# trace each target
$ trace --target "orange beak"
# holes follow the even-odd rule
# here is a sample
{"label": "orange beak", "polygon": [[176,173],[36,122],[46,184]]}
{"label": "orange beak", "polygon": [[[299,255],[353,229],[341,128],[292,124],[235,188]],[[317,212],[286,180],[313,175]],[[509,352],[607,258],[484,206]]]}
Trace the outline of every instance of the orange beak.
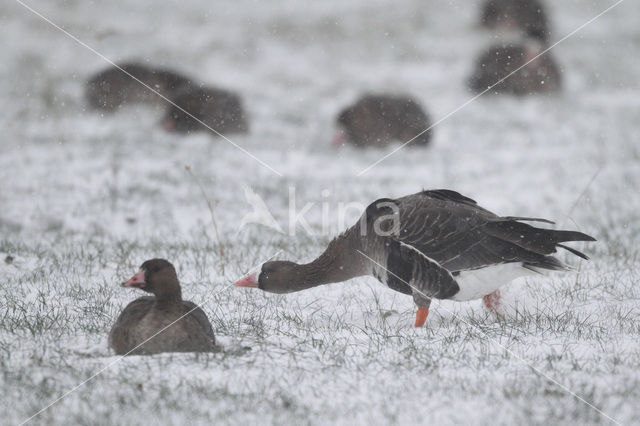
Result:
{"label": "orange beak", "polygon": [[418,310],[416,316],[415,327],[422,327],[425,323],[428,316],[429,312],[428,308],[418,308]]}
{"label": "orange beak", "polygon": [[254,273],[241,280],[237,281],[234,285],[240,287],[257,288],[259,287],[258,274],[259,273]]}

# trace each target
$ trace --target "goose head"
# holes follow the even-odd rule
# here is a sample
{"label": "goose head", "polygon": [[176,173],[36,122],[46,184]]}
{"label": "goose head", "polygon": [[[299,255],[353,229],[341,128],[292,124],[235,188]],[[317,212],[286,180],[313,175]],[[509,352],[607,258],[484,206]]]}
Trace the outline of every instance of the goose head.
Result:
{"label": "goose head", "polygon": [[180,287],[176,272],[174,267],[171,263],[164,259],[152,259],[144,262],[137,273],[128,280],[122,283],[122,286],[129,287],[138,288],[146,292],[156,295],[156,297],[180,295]]}
{"label": "goose head", "polygon": [[266,292],[282,294],[298,291],[309,287],[304,285],[305,281],[299,272],[299,265],[293,262],[287,261],[271,261],[263,264],[260,272],[252,274],[243,279],[236,282],[234,286],[252,288],[258,288]]}

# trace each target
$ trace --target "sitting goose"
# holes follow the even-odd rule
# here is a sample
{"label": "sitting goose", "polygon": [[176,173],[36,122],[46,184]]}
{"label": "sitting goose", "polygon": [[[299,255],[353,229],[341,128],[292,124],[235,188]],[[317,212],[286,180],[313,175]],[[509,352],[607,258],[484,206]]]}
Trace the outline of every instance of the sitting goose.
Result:
{"label": "sitting goose", "polygon": [[366,94],[353,104],[342,110],[336,120],[339,130],[333,142],[334,145],[342,145],[345,141],[358,147],[384,147],[392,141],[405,142],[412,140],[410,146],[423,146],[428,144],[432,136],[432,131],[429,117],[418,102],[410,96],[381,94]]}
{"label": "sitting goose", "polygon": [[168,69],[156,68],[138,63],[132,62],[122,64],[117,67],[110,67],[98,73],[88,80],[85,91],[85,96],[89,105],[93,108],[109,112],[114,111],[126,104],[141,102],[163,102],[162,98],[135,79],[131,75],[164,96],[171,98],[179,89],[189,87],[194,83],[190,78]]}
{"label": "sitting goose", "polygon": [[[176,105],[169,105],[162,121],[165,130],[186,133],[208,129],[192,117],[195,117],[213,129],[223,134],[232,133],[247,133],[249,129],[248,119],[240,97],[237,93],[223,89],[203,86],[204,87],[187,87],[182,90],[177,91],[171,100]],[[184,111],[190,112],[187,115]]]}
{"label": "sitting goose", "polygon": [[542,53],[544,49],[540,44],[531,40],[509,44],[501,44],[493,46],[480,55],[476,62],[475,69],[468,82],[469,88],[476,93],[480,93],[495,84],[488,93],[493,94],[510,94],[520,96],[542,93],[560,92],[562,83],[561,70],[550,52]]}
{"label": "sitting goose", "polygon": [[164,259],[154,259],[143,262],[140,271],[122,285],[126,287],[136,287],[152,294],[156,297],[141,297],[130,303],[120,314],[109,334],[109,346],[118,354],[153,354],[165,352],[208,352],[216,350],[215,339],[212,327],[205,313],[192,302],[182,300],[180,285],[173,265]]}
{"label": "sitting goose", "polygon": [[425,191],[393,200],[384,198],[370,204],[358,222],[332,241],[323,254],[309,264],[298,264],[286,261],[272,261],[264,263],[260,273],[251,275],[237,282],[236,286],[257,288],[274,293],[289,293],[321,285],[343,281],[359,276],[372,275],[392,289],[412,296],[418,307],[415,327],[422,326],[426,320],[431,299],[471,300],[483,297],[488,309],[495,310],[498,306],[500,297],[498,289],[518,277],[545,270],[565,270],[570,269],[552,255],[559,246],[586,260],[586,255],[560,243],[568,241],[596,241],[590,236],[579,232],[537,228],[521,222],[526,221],[553,223],[545,219],[505,216],[499,216],[477,205],[475,201],[451,190],[425,190]]}

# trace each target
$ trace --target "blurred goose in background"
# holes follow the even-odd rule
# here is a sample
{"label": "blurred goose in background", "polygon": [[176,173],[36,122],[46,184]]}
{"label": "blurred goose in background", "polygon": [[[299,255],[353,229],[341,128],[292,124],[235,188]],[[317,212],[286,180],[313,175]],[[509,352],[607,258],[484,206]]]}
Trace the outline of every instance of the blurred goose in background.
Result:
{"label": "blurred goose in background", "polygon": [[330,242],[328,247],[318,258],[307,264],[298,264],[287,261],[273,261],[263,264],[260,273],[251,275],[237,282],[235,286],[257,288],[274,293],[290,293],[326,284],[344,281],[359,276],[372,275],[393,290],[412,296],[418,308],[415,325],[420,327],[425,323],[432,298],[465,301],[482,298],[488,309],[496,313],[500,303],[499,288],[517,278],[529,274],[550,270],[560,271],[570,269],[552,254],[560,247],[584,259],[586,255],[561,243],[569,241],[595,241],[593,237],[579,232],[538,228],[522,222],[551,222],[544,219],[506,216],[499,216],[481,207],[473,200],[453,191],[440,189],[425,191],[396,199],[380,199],[368,206],[358,223]]}
{"label": "blurred goose in background", "polygon": [[[184,133],[201,130],[207,130],[207,126],[223,134],[230,133],[245,133],[249,131],[249,126],[246,113],[243,107],[240,96],[230,91],[217,88],[205,87],[187,87],[177,92],[171,99],[179,107],[169,104],[163,119],[163,125],[166,130]],[[197,121],[202,121],[206,126]],[[188,111],[191,115],[184,112]]]}
{"label": "blurred goose in background", "polygon": [[[91,107],[104,111],[111,112],[131,103],[145,103],[162,105],[166,109],[161,122],[166,131],[185,133],[200,130],[206,130],[207,125],[222,134],[229,133],[246,133],[248,129],[248,121],[239,95],[227,90],[203,86],[186,76],[170,70],[134,63],[126,63],[116,67],[111,67],[97,74],[87,82],[85,94],[87,101]],[[149,87],[167,98],[170,102],[155,93]],[[198,120],[206,124],[202,125]]]}
{"label": "blurred goose in background", "polygon": [[481,24],[485,27],[494,30],[500,35],[515,33],[518,35],[536,39],[544,44],[548,42],[550,35],[548,20],[543,4],[537,0],[489,0],[484,3],[481,15]]}
{"label": "blurred goose in background", "polygon": [[334,145],[341,145],[346,142],[359,147],[371,146],[376,147],[383,147],[394,140],[403,143],[415,138],[409,145],[427,145],[432,137],[432,130],[424,131],[430,127],[430,119],[419,103],[410,97],[399,95],[366,94],[353,104],[342,110],[337,118],[338,133],[334,140]]}
{"label": "blurred goose in background", "polygon": [[109,333],[109,346],[119,355],[138,354],[153,354],[165,352],[208,352],[216,350],[215,337],[210,323],[205,313],[192,302],[182,300],[180,285],[173,265],[164,259],[152,259],[143,263],[139,272],[121,285],[141,289],[154,295],[153,297],[141,297],[130,303],[121,313]]}
{"label": "blurred goose in background", "polygon": [[[477,59],[474,71],[468,82],[469,88],[476,93],[480,93],[507,76],[508,78],[491,88],[487,93],[499,94],[528,95],[539,93],[558,92],[561,88],[561,71],[550,52],[540,55],[544,49],[540,44],[530,40],[514,44],[492,46]],[[515,70],[519,71],[509,76]]]}
{"label": "blurred goose in background", "polygon": [[127,104],[145,102],[163,103],[165,101],[155,93],[135,79],[139,80],[164,96],[170,98],[180,89],[188,88],[193,84],[192,80],[188,77],[167,69],[157,68],[137,63],[124,63],[116,67],[112,66],[98,73],[87,81],[85,96],[89,105],[93,108],[105,111],[114,111]]}

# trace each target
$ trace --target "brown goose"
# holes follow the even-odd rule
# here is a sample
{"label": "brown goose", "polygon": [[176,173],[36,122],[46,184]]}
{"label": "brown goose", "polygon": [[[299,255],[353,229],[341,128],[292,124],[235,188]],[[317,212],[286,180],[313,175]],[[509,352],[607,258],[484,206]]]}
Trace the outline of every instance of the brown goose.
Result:
{"label": "brown goose", "polygon": [[410,145],[425,145],[429,143],[432,135],[431,129],[424,133],[420,134],[430,127],[430,120],[418,102],[409,96],[391,95],[368,94],[361,97],[358,101],[341,111],[336,121],[339,129],[334,141],[334,145],[340,145],[347,142],[359,147],[371,146],[382,147],[393,141],[406,142],[415,137]]}
{"label": "brown goose", "polygon": [[118,354],[152,354],[166,352],[207,352],[216,350],[215,339],[212,327],[205,313],[192,302],[182,300],[180,285],[173,265],[164,259],[152,259],[143,263],[138,273],[121,285],[128,287],[136,287],[152,294],[156,297],[141,297],[130,303],[120,314],[109,334],[109,346]]}
{"label": "brown goose", "polygon": [[[249,127],[246,115],[240,97],[235,93],[217,88],[197,87],[190,87],[180,91],[171,98],[174,103],[200,120],[208,126],[221,133],[246,133]],[[166,130],[186,133],[199,130],[208,130],[203,125],[180,109],[173,105],[169,105],[163,120],[163,124]]]}
{"label": "brown goose", "polygon": [[570,269],[552,255],[558,246],[586,260],[586,255],[560,243],[568,241],[596,241],[590,236],[579,232],[537,228],[521,222],[530,221],[553,223],[543,219],[505,216],[499,216],[481,207],[473,200],[453,191],[441,189],[426,191],[396,199],[380,199],[371,204],[357,223],[332,241],[323,254],[309,264],[298,264],[286,261],[273,261],[263,264],[260,274],[252,274],[234,285],[242,287],[256,287],[271,293],[289,293],[370,274],[392,289],[412,296],[418,307],[416,326],[422,326],[426,320],[431,298],[465,301],[483,297],[489,310],[497,309],[500,297],[498,289],[518,277],[545,270],[565,270]]}
{"label": "brown goose", "polygon": [[469,88],[476,93],[480,93],[519,68],[529,61],[534,60],[492,88],[488,93],[499,94],[528,95],[530,94],[559,91],[561,87],[561,72],[553,57],[548,52],[536,58],[543,50],[541,46],[535,43],[530,42],[518,44],[494,46],[490,48],[477,59],[475,71],[469,80]]}
{"label": "brown goose", "polygon": [[[113,111],[126,104],[140,102],[158,102],[163,101],[157,95],[121,70],[116,67],[110,67],[94,76],[87,82],[85,95],[90,107],[107,111]],[[152,67],[137,63],[126,63],[119,66],[128,73],[168,98],[179,89],[189,87],[193,84],[190,78],[170,70]]]}
{"label": "brown goose", "polygon": [[529,37],[534,38],[546,44],[549,38],[549,27],[546,13],[543,4],[537,0],[487,0],[483,7],[481,17],[481,24],[488,28],[502,33],[507,32],[518,32]]}

